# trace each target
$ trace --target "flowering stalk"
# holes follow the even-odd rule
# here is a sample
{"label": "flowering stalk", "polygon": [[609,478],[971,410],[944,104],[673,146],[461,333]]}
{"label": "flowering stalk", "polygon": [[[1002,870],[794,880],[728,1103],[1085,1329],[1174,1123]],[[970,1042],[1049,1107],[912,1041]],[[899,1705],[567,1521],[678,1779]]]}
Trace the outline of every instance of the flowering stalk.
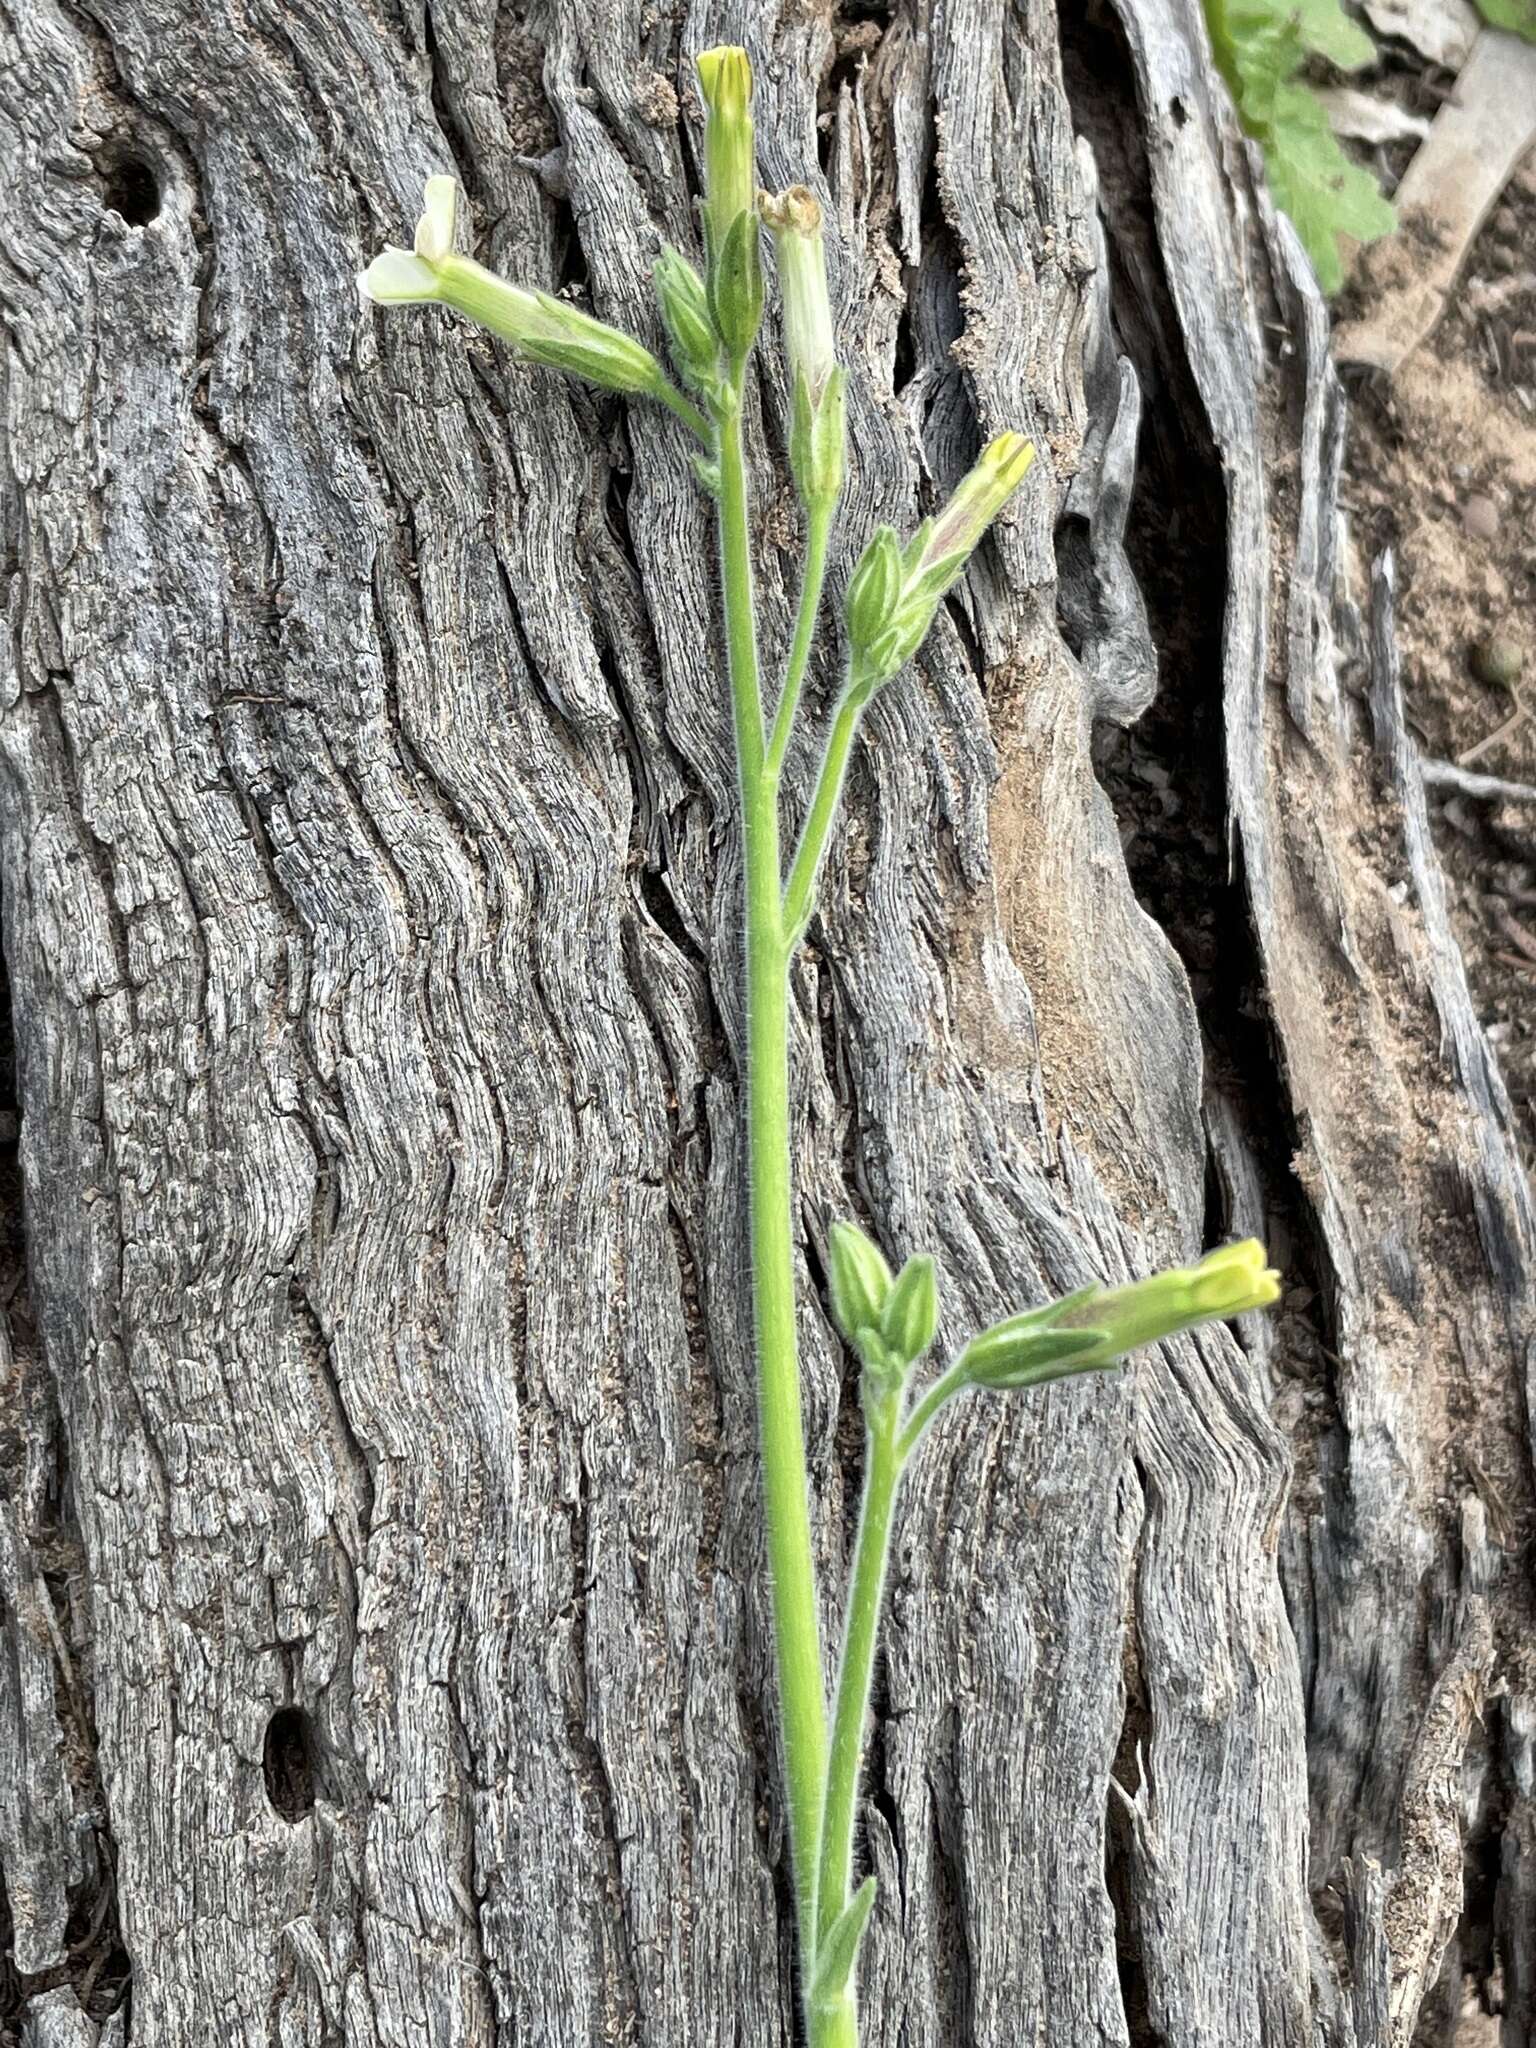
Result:
{"label": "flowering stalk", "polygon": [[[678,249],[662,249],[653,268],[658,310],[684,394],[644,345],[545,293],[508,284],[455,250],[457,190],[449,178],[429,179],[413,250],[385,249],[358,281],[364,297],[378,305],[446,304],[501,338],[525,361],[668,407],[701,443],[694,466],[717,505],[727,671],[734,729],[746,891],[746,1111],[753,1315],[778,1698],[807,2040],[812,2048],[857,2048],[856,1962],[876,1899],[873,1876],[854,1887],[854,1821],[890,1543],[904,1471],[937,1414],[963,1391],[1012,1391],[1112,1365],[1138,1345],[1273,1302],[1279,1285],[1256,1242],[1226,1247],[1189,1267],[1116,1289],[1088,1288],[981,1332],[915,1401],[911,1385],[937,1331],[939,1283],[933,1260],[915,1255],[894,1276],[878,1246],[852,1223],[832,1226],[827,1261],[832,1319],[859,1359],[867,1438],[864,1487],[830,1721],[813,1554],[798,1361],[787,1054],[788,974],[795,947],[814,913],[818,879],[864,706],[916,653],[944,597],[1029,471],[1034,449],[1017,433],[996,436],[942,508],[904,543],[886,526],[869,539],[847,588],[845,676],[787,876],[781,844],[781,774],[799,714],[845,469],[844,374],[836,358],[820,204],[806,187],[760,195],[755,185],[751,67],[743,50],[722,47],[697,59],[706,113],[702,272]],[[788,459],[806,518],[806,549],[797,621],[772,717],[764,701],[755,610],[743,410],[746,377],[765,308],[760,232],[773,235],[792,407]]]}

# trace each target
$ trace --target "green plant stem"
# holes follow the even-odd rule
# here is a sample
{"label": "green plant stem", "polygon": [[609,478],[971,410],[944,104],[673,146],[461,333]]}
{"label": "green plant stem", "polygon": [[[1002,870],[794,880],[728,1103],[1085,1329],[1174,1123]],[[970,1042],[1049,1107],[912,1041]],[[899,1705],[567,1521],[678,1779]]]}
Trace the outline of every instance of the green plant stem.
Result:
{"label": "green plant stem", "polygon": [[899,1455],[904,1464],[942,1407],[969,1384],[963,1364],[958,1361],[933,1383],[912,1412],[900,1436]]}
{"label": "green plant stem", "polygon": [[818,499],[810,506],[807,519],[807,544],[795,631],[767,752],[768,771],[776,777],[780,774],[787,751],[813,640],[825,579],[827,552],[837,501]]}
{"label": "green plant stem", "polygon": [[761,1449],[793,1876],[797,1895],[803,1967],[808,1974],[815,1955],[817,1874],[826,1767],[826,1708],[800,1394],[792,1233],[787,1050],[787,950],[781,912],[777,780],[766,767],[754,613],[746,479],[739,396],[720,419],[719,523],[728,651],[742,804],[745,866],[750,1220]]}
{"label": "green plant stem", "polygon": [[858,2048],[858,2030],[854,1995],[851,1988],[846,2000],[831,2012],[813,2013],[808,2018],[808,2048]]}
{"label": "green plant stem", "polygon": [[847,1608],[829,1762],[818,1893],[818,1934],[824,1938],[848,1901],[852,1875],[854,1829],[863,1739],[872,1688],[880,1613],[886,1576],[893,1513],[902,1469],[899,1394],[892,1394],[877,1406],[868,1419],[863,1497]]}
{"label": "green plant stem", "polygon": [[858,675],[851,677],[842,694],[784,893],[783,924],[788,944],[792,948],[803,933],[813,907],[816,878],[842,788],[851,747],[868,692]]}
{"label": "green plant stem", "polygon": [[707,417],[667,379],[663,378],[652,388],[652,395],[692,429],[707,448],[713,445],[713,430]]}

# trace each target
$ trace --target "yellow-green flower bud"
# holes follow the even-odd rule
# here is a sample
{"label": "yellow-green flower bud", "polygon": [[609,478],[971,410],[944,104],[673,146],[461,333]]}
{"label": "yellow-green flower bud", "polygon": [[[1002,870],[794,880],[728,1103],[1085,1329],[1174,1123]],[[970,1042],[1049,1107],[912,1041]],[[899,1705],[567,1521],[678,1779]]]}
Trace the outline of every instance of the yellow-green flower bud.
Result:
{"label": "yellow-green flower bud", "polygon": [[862,1333],[879,1333],[882,1312],[893,1286],[890,1268],[876,1245],[856,1225],[841,1221],[830,1228],[828,1250],[829,1288],[834,1319],[845,1339],[858,1346]]}
{"label": "yellow-green flower bud", "polygon": [[936,1268],[931,1256],[920,1255],[909,1258],[894,1282],[885,1301],[880,1320],[880,1333],[903,1367],[914,1364],[932,1344],[937,1325],[938,1303]]}
{"label": "yellow-green flower bud", "polygon": [[[940,600],[962,572],[972,552],[1022,480],[1034,457],[1033,445],[1017,434],[1007,433],[992,441],[936,518],[924,522],[899,558],[900,581],[882,610],[878,600],[890,588],[888,554],[882,541],[878,559],[872,541],[850,586],[847,614],[854,669],[869,687],[889,679],[914,654],[927,633]],[[866,562],[872,566],[869,578],[861,581]]]}
{"label": "yellow-green flower bud", "polygon": [[1108,1357],[1116,1357],[1148,1343],[1213,1320],[1220,1320],[1273,1304],[1280,1296],[1280,1274],[1267,1266],[1264,1246],[1251,1238],[1212,1251],[1193,1267],[1172,1269],[1126,1286],[1102,1291],[1065,1310],[1056,1326],[1064,1330],[1092,1328],[1100,1333]]}
{"label": "yellow-green flower bud", "polygon": [[676,249],[664,246],[653,267],[653,277],[663,321],[678,370],[696,388],[708,393],[717,379],[719,367],[719,345],[703,280],[691,263]]}
{"label": "yellow-green flower bud", "polygon": [[753,124],[750,111],[753,81],[750,61],[745,50],[734,46],[718,46],[702,53],[695,62],[706,109],[705,144],[705,206],[711,258],[718,256],[738,215],[755,209],[756,188]]}
{"label": "yellow-green flower bud", "polygon": [[619,392],[658,394],[668,388],[660,363],[641,343],[545,293],[513,286],[453,249],[457,190],[450,178],[433,178],[427,182],[423,214],[416,230],[414,253],[389,246],[357,280],[363,299],[381,305],[435,303],[448,305],[503,339],[528,360],[573,374],[601,387]]}
{"label": "yellow-green flower bud", "polygon": [[909,588],[930,585],[942,577],[936,596],[942,594],[956,578],[985,533],[1021,483],[1034,458],[1034,446],[1021,435],[1011,432],[995,437],[927,529],[924,547],[910,571]]}
{"label": "yellow-green flower bud", "polygon": [[1126,1286],[1107,1290],[1093,1287],[995,1326],[969,1343],[960,1360],[974,1384],[995,1388],[1018,1388],[1071,1374],[1112,1366],[1134,1349],[1206,1323],[1272,1305],[1280,1295],[1280,1275],[1266,1265],[1264,1248],[1257,1240],[1247,1240],[1214,1250],[1193,1267],[1173,1269]]}

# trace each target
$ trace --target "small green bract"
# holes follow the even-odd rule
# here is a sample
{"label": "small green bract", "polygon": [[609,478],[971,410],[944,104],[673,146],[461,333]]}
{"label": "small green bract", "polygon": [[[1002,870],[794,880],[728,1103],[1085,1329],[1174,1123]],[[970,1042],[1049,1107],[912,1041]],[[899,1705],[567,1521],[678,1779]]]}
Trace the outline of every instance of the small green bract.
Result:
{"label": "small green bract", "polygon": [[[1309,56],[1319,56],[1346,72],[1370,63],[1376,52],[1369,36],[1343,12],[1338,0],[1206,0],[1206,14],[1216,63],[1233,96],[1242,125],[1262,148],[1275,201],[1293,221],[1325,293],[1337,292],[1345,276],[1337,239],[1342,235],[1367,243],[1395,230],[1397,216],[1368,171],[1349,160],[1332,131],[1324,105],[1299,76]],[[1536,0],[1482,0],[1517,10]]]}

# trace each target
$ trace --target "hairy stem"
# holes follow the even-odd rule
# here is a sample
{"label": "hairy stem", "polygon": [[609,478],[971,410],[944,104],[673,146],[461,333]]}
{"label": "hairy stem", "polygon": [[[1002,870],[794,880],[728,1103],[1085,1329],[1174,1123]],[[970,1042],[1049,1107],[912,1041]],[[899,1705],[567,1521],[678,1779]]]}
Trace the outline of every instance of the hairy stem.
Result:
{"label": "hairy stem", "polygon": [[742,803],[745,865],[750,1221],[761,1450],[791,1851],[804,1970],[814,1962],[817,1926],[816,1889],[826,1765],[826,1715],[816,1579],[812,1554],[800,1389],[794,1284],[787,1064],[787,953],[781,907],[777,781],[765,761],[739,396],[721,419],[719,521],[727,638]]}
{"label": "hairy stem", "polygon": [[800,938],[811,914],[818,871],[842,789],[852,743],[868,692],[857,675],[851,677],[840,699],[814,791],[784,893],[783,926],[791,947]]}
{"label": "hairy stem", "polygon": [[781,770],[788,747],[813,640],[824,584],[828,547],[835,511],[835,501],[818,500],[809,511],[806,552],[795,631],[768,747],[768,771],[777,778]]}
{"label": "hairy stem", "polygon": [[904,1463],[941,1409],[951,1398],[965,1390],[970,1383],[963,1364],[957,1360],[927,1391],[912,1412],[900,1436],[899,1455]]}
{"label": "hairy stem", "polygon": [[688,426],[708,448],[712,445],[713,436],[710,423],[703,413],[674,386],[664,380],[655,390],[654,396]]}
{"label": "hairy stem", "polygon": [[825,1936],[847,1903],[852,1879],[854,1825],[864,1731],[871,1696],[879,1622],[887,1568],[893,1512],[901,1473],[899,1394],[892,1394],[876,1407],[868,1420],[863,1498],[846,1614],[829,1763],[818,1894],[819,1936]]}
{"label": "hairy stem", "polygon": [[858,2030],[854,1997],[851,1989],[846,2000],[830,2012],[812,2013],[808,2023],[808,2048],[858,2048]]}

